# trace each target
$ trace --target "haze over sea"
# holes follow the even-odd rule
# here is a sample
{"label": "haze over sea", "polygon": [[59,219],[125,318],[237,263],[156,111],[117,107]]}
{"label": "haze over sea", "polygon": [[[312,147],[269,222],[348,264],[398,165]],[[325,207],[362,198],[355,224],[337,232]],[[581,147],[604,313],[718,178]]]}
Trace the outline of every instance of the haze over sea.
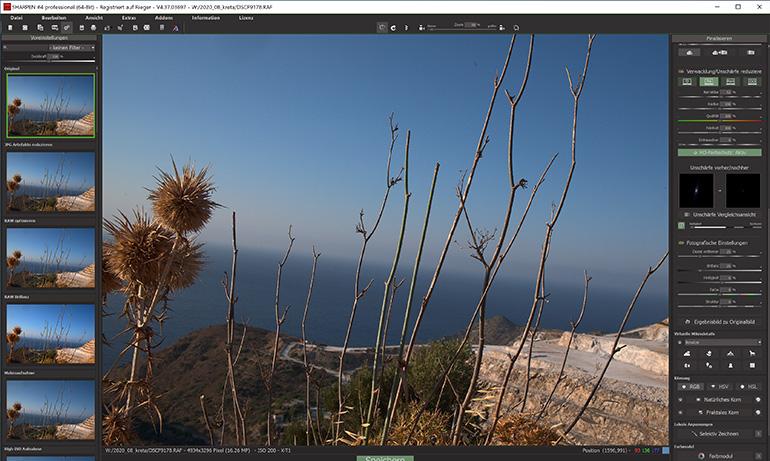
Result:
{"label": "haze over sea", "polygon": [[[175,295],[170,305],[173,310],[163,326],[164,348],[192,331],[225,322],[226,307],[222,282],[224,272],[230,270],[231,248],[206,245],[207,261],[197,284]],[[321,255],[319,261],[315,287],[307,323],[308,340],[318,343],[336,345],[342,343],[351,309],[355,263]],[[462,273],[447,266],[440,279],[422,325],[419,341],[428,341],[455,334],[464,329],[478,301],[482,281],[480,265],[468,258],[467,269]],[[277,264],[281,254],[241,248],[238,261],[236,320],[253,326],[274,330],[274,295]],[[630,281],[622,287],[615,287],[597,275],[591,283],[588,307],[581,327],[582,331],[615,331],[646,269],[642,267],[637,281]],[[284,270],[281,295],[281,307],[291,306],[281,334],[299,337],[312,259],[303,254],[292,253]],[[520,280],[506,274],[499,276],[490,295],[488,316],[504,315],[516,324],[525,324],[532,301],[532,284],[535,274],[524,274]],[[373,345],[375,338],[385,279],[390,267],[368,264],[362,275],[362,285],[374,280],[366,297],[359,303],[351,339],[351,346]],[[583,292],[583,281],[581,272],[573,285],[548,284],[549,299],[541,327],[567,330],[570,320],[576,317]],[[628,327],[651,324],[667,317],[666,272],[662,270],[650,283],[637,304]],[[388,340],[389,345],[395,343],[400,332],[411,272],[412,255],[405,255],[397,277],[407,279],[397,293]],[[123,300],[121,296],[111,295],[107,311],[116,314],[104,318],[104,332],[109,339],[126,327],[119,315]],[[423,261],[413,304],[413,320],[434,268],[431,261]],[[111,347],[104,347],[104,367],[110,367],[125,342],[114,341]]]}

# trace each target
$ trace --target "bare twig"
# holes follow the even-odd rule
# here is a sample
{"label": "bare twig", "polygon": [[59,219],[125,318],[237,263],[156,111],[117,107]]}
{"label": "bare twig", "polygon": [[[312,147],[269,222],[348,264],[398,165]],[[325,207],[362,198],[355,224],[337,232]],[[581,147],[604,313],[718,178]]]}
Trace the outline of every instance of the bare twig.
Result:
{"label": "bare twig", "polygon": [[271,366],[265,383],[267,388],[268,400],[267,431],[267,445],[271,445],[273,441],[272,409],[273,383],[277,362],[281,327],[285,320],[289,309],[288,305],[281,314],[280,298],[283,269],[289,257],[294,244],[295,238],[292,234],[292,226],[290,225],[288,231],[288,235],[289,243],[285,255],[278,265],[276,278],[275,299],[274,309],[275,321],[275,334],[272,355]]}
{"label": "bare twig", "polygon": [[[236,227],[236,212],[232,211],[232,261],[230,274],[225,273],[223,281],[223,285],[228,306],[226,321],[226,329],[225,349],[227,365],[226,384],[230,391],[233,408],[233,418],[235,425],[235,436],[236,444],[243,445],[247,444],[246,435],[245,420],[238,395],[234,369],[235,361],[233,351],[235,328],[235,308],[238,298],[235,292],[236,288],[237,261],[238,255]],[[222,434],[226,425],[226,419],[223,413],[223,423]]]}
{"label": "bare twig", "polygon": [[307,353],[306,321],[311,302],[315,279],[317,264],[320,254],[316,250],[314,246],[312,252],[313,260],[308,289],[301,325],[301,329],[303,349],[303,361],[306,378],[306,392],[305,396],[306,412],[306,444],[310,446],[310,441],[311,433],[314,438],[316,443],[318,443],[313,428],[313,424],[310,406],[310,391],[312,367],[309,363]]}
{"label": "bare twig", "polygon": [[640,285],[636,291],[626,311],[623,319],[615,336],[612,347],[602,370],[594,384],[586,400],[570,424],[565,429],[555,444],[557,444],[566,437],[579,421],[595,395],[614,357],[624,346],[618,347],[618,344],[637,301],[650,277],[663,265],[668,256],[668,250],[654,266],[649,267]]}
{"label": "bare twig", "polygon": [[372,421],[375,403],[375,399],[381,390],[379,384],[378,377],[379,359],[379,351],[383,335],[383,328],[386,316],[389,295],[393,289],[396,273],[397,272],[405,236],[411,194],[409,191],[409,150],[410,146],[411,132],[407,130],[405,146],[404,169],[403,181],[404,187],[404,202],[400,229],[394,257],[392,263],[389,275],[386,280],[383,294],[373,359],[370,399],[366,417],[366,423],[363,427],[364,444],[368,442],[367,438]]}
{"label": "bare twig", "polygon": [[[424,217],[420,239],[413,267],[402,326],[399,343],[398,358],[399,368],[403,359],[409,322],[411,315],[411,309],[415,294],[415,289],[424,247],[431,211],[436,183],[440,168],[440,164],[436,162]],[[398,380],[394,380],[391,388],[381,436],[381,445],[386,445],[389,428],[390,423],[393,419],[396,406],[394,402]]]}
{"label": "bare twig", "polygon": [[[516,193],[519,188],[526,186],[526,181],[522,179],[516,183],[514,177],[513,160],[514,133],[516,109],[527,85],[531,67],[534,47],[534,35],[530,35],[529,49],[523,79],[516,96],[512,97],[506,89],[506,93],[510,106],[509,129],[507,150],[509,191],[507,205],[503,217],[503,224],[497,244],[490,259],[491,263],[487,262],[483,254],[486,243],[483,233],[477,243],[483,246],[477,250],[477,256],[484,266],[484,273],[478,320],[478,349],[470,382],[464,397],[458,408],[455,418],[452,435],[453,444],[458,444],[465,413],[476,391],[478,379],[483,358],[485,341],[486,308],[491,275],[492,266],[498,259],[502,251],[510,224]],[[470,220],[466,211],[466,218],[470,225]]]}
{"label": "bare twig", "polygon": [[551,219],[546,223],[546,232],[542,246],[540,260],[532,304],[527,322],[516,352],[511,356],[493,414],[492,422],[485,441],[486,445],[491,442],[500,414],[504,397],[506,393],[511,374],[517,360],[521,353],[526,339],[530,332],[537,308],[542,299],[542,285],[546,263],[554,230],[566,200],[570,187],[576,165],[577,125],[579,102],[584,86],[590,60],[592,44],[596,35],[588,35],[588,41],[583,70],[576,85],[574,86],[569,70],[566,71],[571,95],[573,99],[573,107],[571,137],[571,163],[558,205],[554,208]]}
{"label": "bare twig", "polygon": [[[486,297],[495,279],[507,256],[512,248],[527,217],[532,204],[553,163],[557,157],[556,153],[549,161],[532,190],[526,206],[519,220],[516,230],[507,243],[505,251],[500,255],[490,276],[490,281],[485,288],[474,311],[471,316],[466,328],[464,335],[454,353],[447,371],[456,361],[460,356],[469,339],[476,316],[477,317],[482,305],[482,299]],[[446,372],[437,379],[433,389],[421,407],[413,418],[412,426],[408,440],[410,440],[416,429],[420,419],[429,406],[431,400],[441,388],[446,378]]]}
{"label": "bare twig", "polygon": [[213,433],[210,422],[205,405],[205,395],[201,394],[200,397],[200,404],[202,411],[203,417],[207,430],[209,437],[210,445],[214,447],[214,438]]}
{"label": "bare twig", "polygon": [[566,347],[565,352],[559,372],[555,383],[548,396],[544,402],[536,419],[537,422],[545,415],[558,387],[565,377],[564,373],[572,343],[576,332],[584,316],[588,298],[589,284],[592,278],[589,276],[587,270],[584,273],[584,290],[583,297],[578,316],[576,320],[570,322],[571,328],[570,335]]}
{"label": "bare twig", "polygon": [[371,285],[371,280],[365,287],[361,288],[361,274],[368,244],[378,229],[387,204],[391,189],[401,180],[400,174],[394,177],[391,176],[391,165],[393,152],[397,139],[398,126],[394,121],[394,117],[392,113],[389,118],[391,139],[388,151],[386,169],[386,189],[376,219],[370,231],[365,228],[363,208],[359,214],[359,220],[355,231],[361,235],[362,241],[358,259],[354,281],[354,295],[351,310],[339,359],[337,390],[338,390],[338,410],[332,421],[332,425],[334,429],[334,442],[336,446],[340,438],[340,432],[342,428],[342,417],[344,413],[344,400],[343,387],[344,363],[359,302],[367,293]]}
{"label": "bare twig", "polygon": [[471,190],[477,168],[489,140],[487,132],[499,90],[505,78],[509,64],[516,38],[514,34],[507,52],[504,63],[499,75],[495,77],[492,87],[492,93],[474,154],[472,163],[467,175],[466,182],[461,195],[458,208],[455,213],[429,285],[420,305],[410,339],[403,358],[400,364],[400,370],[396,392],[392,404],[391,414],[394,414],[399,402],[400,396],[406,377],[409,364],[416,342],[423,318],[431,300],[434,291],[439,279],[449,248],[453,240],[459,222],[463,215],[463,211]]}

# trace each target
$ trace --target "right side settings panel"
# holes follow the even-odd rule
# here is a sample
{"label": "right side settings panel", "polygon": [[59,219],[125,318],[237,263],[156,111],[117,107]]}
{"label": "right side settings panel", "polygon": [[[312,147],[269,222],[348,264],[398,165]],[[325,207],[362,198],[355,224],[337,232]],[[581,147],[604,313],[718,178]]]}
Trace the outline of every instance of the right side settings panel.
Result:
{"label": "right side settings panel", "polygon": [[736,461],[759,461],[767,458],[767,266],[768,262],[767,195],[767,35],[674,35],[671,42],[670,177],[670,319],[671,323],[670,394],[670,434],[673,460],[730,459]]}

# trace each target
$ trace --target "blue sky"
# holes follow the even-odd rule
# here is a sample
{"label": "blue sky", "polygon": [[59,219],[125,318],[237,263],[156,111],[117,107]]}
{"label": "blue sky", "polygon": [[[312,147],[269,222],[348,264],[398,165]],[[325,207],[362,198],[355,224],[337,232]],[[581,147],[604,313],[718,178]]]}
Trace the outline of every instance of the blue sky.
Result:
{"label": "blue sky", "polygon": [[8,228],[6,249],[8,253],[18,250],[22,251],[22,266],[25,262],[38,263],[46,250],[50,253],[55,252],[60,241],[68,255],[65,262],[71,265],[79,265],[86,266],[94,263],[94,230],[90,228]]}
{"label": "blue sky", "polygon": [[94,339],[94,330],[95,314],[93,305],[86,305],[72,304],[68,305],[60,304],[8,304],[7,309],[6,326],[10,329],[17,325],[23,328],[22,343],[24,338],[42,339],[47,325],[49,329],[54,328],[59,320],[67,333],[66,338],[62,338],[63,342],[81,341],[85,342]]}
{"label": "blue sky", "polygon": [[94,381],[35,380],[6,380],[8,403],[18,402],[23,405],[22,414],[40,414],[46,402],[50,405],[54,404],[57,400],[63,397],[68,404],[69,409],[66,415],[62,415],[62,419],[83,416],[84,419],[94,414]]}
{"label": "blue sky", "polygon": [[[454,190],[461,171],[469,168],[490,95],[492,79],[502,63],[510,38],[503,36],[107,36],[104,43],[104,150],[105,216],[147,203],[145,187],[151,186],[155,166],[170,167],[170,157],[210,165],[218,188],[215,200],[239,211],[239,245],[279,251],[285,247],[287,225],[294,224],[298,252],[308,254],[313,243],[327,256],[354,259],[360,238],[352,231],[362,207],[370,224],[383,193],[386,148],[390,137],[386,117],[394,111],[404,140],[407,128],[412,130],[410,183],[412,198],[404,261],[413,259],[434,162],[442,163],[428,240],[425,267],[433,265],[457,205]],[[596,286],[633,291],[645,269],[665,251],[667,243],[667,36],[612,35],[597,37],[579,115],[578,164],[571,191],[554,238],[549,275],[555,281],[580,284],[586,267],[593,273]],[[537,36],[530,81],[518,111],[515,144],[515,176],[535,181],[552,153],[561,153],[538,197],[515,250],[511,254],[507,276],[529,279],[536,264],[551,203],[558,200],[569,163],[571,104],[563,67],[578,75],[585,57],[586,36]],[[505,153],[509,110],[503,96],[498,102],[488,134],[490,138],[468,206],[477,227],[499,228],[507,192]],[[390,262],[402,206],[400,188],[396,190],[379,234],[370,244],[372,261]],[[529,37],[519,36],[504,87],[514,92],[522,78]],[[202,237],[208,242],[229,244],[229,210],[219,210]],[[478,272],[479,266],[456,244],[446,263],[448,270]],[[528,198],[522,193],[514,210],[519,214]],[[394,164],[402,164],[402,144],[396,150]],[[456,240],[466,242],[468,233],[462,227]]]}
{"label": "blue sky", "polygon": [[63,179],[62,189],[66,191],[77,189],[84,191],[93,186],[95,177],[94,152],[9,152],[7,156],[7,172],[9,177],[15,174],[22,174],[22,194],[25,186],[40,186],[47,173],[49,177],[54,177],[61,167]]}
{"label": "blue sky", "polygon": [[80,117],[94,110],[94,82],[92,76],[70,75],[9,75],[8,80],[8,92],[9,102],[16,98],[20,98],[23,104],[21,117],[26,118],[23,110],[40,111],[42,105],[49,101],[62,101],[61,105],[62,115]]}

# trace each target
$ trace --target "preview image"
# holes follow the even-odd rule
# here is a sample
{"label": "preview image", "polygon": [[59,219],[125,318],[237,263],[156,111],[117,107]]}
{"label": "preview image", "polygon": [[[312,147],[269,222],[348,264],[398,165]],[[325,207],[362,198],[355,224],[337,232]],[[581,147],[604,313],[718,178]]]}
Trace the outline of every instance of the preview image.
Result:
{"label": "preview image", "polygon": [[95,133],[94,125],[95,121],[95,79],[93,74],[16,74],[10,73],[6,75],[7,91],[7,137],[93,137]]}
{"label": "preview image", "polygon": [[[105,141],[104,254],[105,315],[103,441],[107,445],[325,445],[332,446],[395,445],[666,445],[668,441],[668,362],[667,221],[667,136],[637,136],[667,131],[668,37],[661,35],[434,36],[358,37],[328,36],[189,36],[183,41],[159,37],[105,36]],[[139,58],[155,72],[145,75],[130,66]],[[128,84],[141,92],[119,91]]]}
{"label": "preview image", "polygon": [[95,250],[95,233],[93,228],[8,228],[6,234],[6,286],[12,288],[93,288],[95,284],[94,254]]}
{"label": "preview image", "polygon": [[6,212],[93,212],[95,208],[95,156],[93,152],[9,152],[7,156],[6,171]]}
{"label": "preview image", "polygon": [[6,308],[6,364],[52,365],[69,364],[95,364],[95,340],[94,334],[95,314],[93,305],[63,304],[8,304]]}
{"label": "preview image", "polygon": [[6,411],[6,438],[13,440],[94,440],[94,393],[95,387],[93,381],[65,380],[6,380],[6,400],[8,404]]}

